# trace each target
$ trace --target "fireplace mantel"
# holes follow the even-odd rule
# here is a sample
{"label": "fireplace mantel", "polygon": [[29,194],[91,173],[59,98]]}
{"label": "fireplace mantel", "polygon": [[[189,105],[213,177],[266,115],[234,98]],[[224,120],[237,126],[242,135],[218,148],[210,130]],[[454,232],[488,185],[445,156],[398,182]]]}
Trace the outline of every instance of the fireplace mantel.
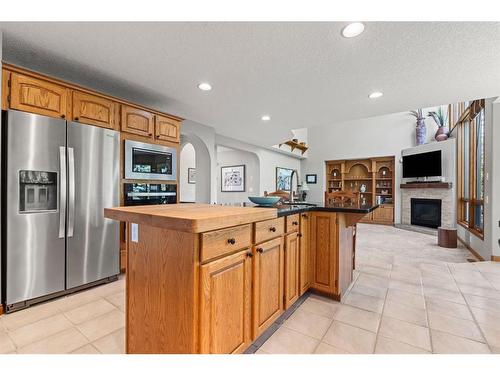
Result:
{"label": "fireplace mantel", "polygon": [[451,189],[452,187],[452,183],[450,182],[439,182],[435,183],[404,183],[400,184],[400,188],[403,189],[437,189],[435,188],[442,189]]}

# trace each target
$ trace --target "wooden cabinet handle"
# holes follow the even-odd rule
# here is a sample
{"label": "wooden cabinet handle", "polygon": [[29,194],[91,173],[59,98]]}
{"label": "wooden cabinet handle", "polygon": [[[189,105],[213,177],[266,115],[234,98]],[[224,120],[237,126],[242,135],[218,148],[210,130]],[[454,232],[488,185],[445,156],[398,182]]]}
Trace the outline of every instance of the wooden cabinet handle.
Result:
{"label": "wooden cabinet handle", "polygon": [[268,229],[272,232],[276,232],[276,228],[275,227],[271,227]]}
{"label": "wooden cabinet handle", "polygon": [[261,248],[257,248],[256,251],[260,253],[263,253],[263,249]]}
{"label": "wooden cabinet handle", "polygon": [[252,258],[253,256],[253,254],[251,252],[247,252],[246,255],[247,257]]}
{"label": "wooden cabinet handle", "polygon": [[233,238],[228,239],[227,241],[230,245],[234,245],[236,242],[237,241]]}

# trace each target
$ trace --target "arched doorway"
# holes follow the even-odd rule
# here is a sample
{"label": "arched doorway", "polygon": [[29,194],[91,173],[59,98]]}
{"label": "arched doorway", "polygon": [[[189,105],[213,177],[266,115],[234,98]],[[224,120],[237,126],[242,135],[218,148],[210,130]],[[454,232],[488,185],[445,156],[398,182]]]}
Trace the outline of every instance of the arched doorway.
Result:
{"label": "arched doorway", "polygon": [[193,145],[191,143],[187,143],[181,146],[180,157],[179,186],[179,202],[184,203],[192,203],[196,202],[196,152]]}

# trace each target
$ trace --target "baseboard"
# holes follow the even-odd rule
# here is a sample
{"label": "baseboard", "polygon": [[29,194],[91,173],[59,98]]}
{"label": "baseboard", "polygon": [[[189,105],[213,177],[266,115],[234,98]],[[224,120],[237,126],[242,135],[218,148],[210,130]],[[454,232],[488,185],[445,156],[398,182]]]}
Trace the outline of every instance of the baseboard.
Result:
{"label": "baseboard", "polygon": [[492,261],[496,262],[500,262],[500,256],[498,256],[492,255],[491,258]]}
{"label": "baseboard", "polygon": [[464,245],[473,255],[481,261],[485,261],[485,259],[480,255],[466,243],[460,238],[457,236],[458,241]]}
{"label": "baseboard", "polygon": [[0,314],[1,316],[4,312],[3,305],[0,304]]}

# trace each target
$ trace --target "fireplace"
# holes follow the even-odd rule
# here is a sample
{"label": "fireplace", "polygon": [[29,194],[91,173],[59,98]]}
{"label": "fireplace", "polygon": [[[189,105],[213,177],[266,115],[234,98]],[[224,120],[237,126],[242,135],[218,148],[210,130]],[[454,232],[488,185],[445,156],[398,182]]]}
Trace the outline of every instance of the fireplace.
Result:
{"label": "fireplace", "polygon": [[433,228],[438,228],[441,224],[441,211],[442,199],[411,198],[411,224]]}

